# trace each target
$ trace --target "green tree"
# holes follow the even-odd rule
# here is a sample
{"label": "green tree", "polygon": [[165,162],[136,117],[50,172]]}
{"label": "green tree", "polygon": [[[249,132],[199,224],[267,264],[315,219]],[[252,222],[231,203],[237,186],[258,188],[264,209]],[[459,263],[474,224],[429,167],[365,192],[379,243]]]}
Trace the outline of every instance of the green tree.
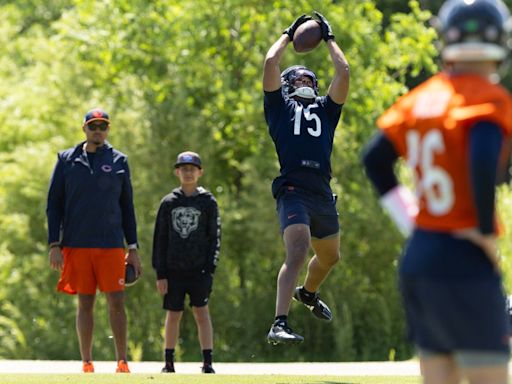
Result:
{"label": "green tree", "polygon": [[[177,184],[171,169],[177,152],[188,149],[201,153],[205,164],[204,185],[217,196],[223,223],[221,262],[217,272],[211,304],[215,335],[217,361],[322,361],[404,359],[413,353],[403,336],[403,320],[395,282],[396,260],[402,240],[382,212],[359,164],[360,148],[373,132],[375,119],[405,88],[406,79],[435,71],[434,31],[425,25],[430,15],[412,0],[406,13],[391,13],[383,28],[383,16],[374,1],[340,2],[278,0],[271,2],[232,0],[156,1],[122,0],[72,0],[54,5],[27,0],[22,3],[0,2],[4,20],[0,32],[0,151],[0,274],[0,358],[79,358],[74,325],[74,299],[53,292],[57,274],[48,268],[45,226],[46,189],[57,152],[82,140],[80,124],[84,111],[99,104],[112,114],[111,143],[129,155],[145,274],[137,285],[127,290],[131,358],[161,360],[163,317],[150,262],[153,225],[160,198]],[[307,342],[295,349],[277,349],[265,344],[265,336],[273,317],[276,275],[284,256],[270,185],[279,169],[263,116],[261,74],[265,51],[299,14],[320,10],[333,24],[334,32],[352,67],[351,92],[336,134],[333,161],[333,187],[339,197],[342,260],[321,291],[336,315],[332,324],[316,322],[302,307],[294,306],[291,311],[294,326],[304,331]],[[324,45],[305,55],[296,54],[289,48],[282,67],[297,63],[309,65],[318,75],[324,93],[334,72]],[[113,349],[104,300],[97,302],[94,359],[113,359]],[[182,360],[199,360],[196,332],[188,312],[182,327],[179,355]]]}

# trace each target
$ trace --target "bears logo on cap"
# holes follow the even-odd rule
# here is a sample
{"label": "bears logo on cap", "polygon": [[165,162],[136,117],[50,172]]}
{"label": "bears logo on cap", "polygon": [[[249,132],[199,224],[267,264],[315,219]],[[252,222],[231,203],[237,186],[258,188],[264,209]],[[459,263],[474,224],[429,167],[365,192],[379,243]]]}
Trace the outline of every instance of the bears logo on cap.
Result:
{"label": "bears logo on cap", "polygon": [[109,115],[103,110],[99,108],[95,108],[87,112],[84,118],[84,122],[83,125],[85,125],[92,121],[100,120],[109,123]]}
{"label": "bears logo on cap", "polygon": [[199,155],[197,153],[189,151],[188,151],[180,153],[177,157],[177,159],[175,164],[175,168],[177,168],[182,165],[189,164],[195,165],[197,167],[201,169],[202,168],[201,164],[201,160]]}

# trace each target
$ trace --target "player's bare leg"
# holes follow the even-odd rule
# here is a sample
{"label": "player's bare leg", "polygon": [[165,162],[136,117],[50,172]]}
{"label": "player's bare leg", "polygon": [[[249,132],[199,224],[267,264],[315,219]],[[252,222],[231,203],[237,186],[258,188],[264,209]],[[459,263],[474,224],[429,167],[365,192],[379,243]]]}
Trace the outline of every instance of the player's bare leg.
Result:
{"label": "player's bare leg", "polygon": [[463,374],[468,380],[469,384],[508,384],[508,364],[498,364],[496,365],[481,366],[472,368],[467,368],[463,369]]}
{"label": "player's bare leg", "polygon": [[331,270],[336,265],[340,259],[339,245],[340,243],[340,238],[339,233],[325,239],[312,239],[312,246],[316,254],[311,259],[308,265],[308,268],[304,284],[304,288],[311,292],[316,292]]}
{"label": "player's bare leg", "polygon": [[110,292],[106,293],[107,302],[109,309],[109,317],[115,343],[116,351],[116,360],[118,361],[122,360],[127,361],[127,321],[124,300],[124,291],[119,291],[117,292]]}
{"label": "player's bare leg", "polygon": [[461,381],[460,373],[457,367],[457,365],[454,359],[451,355],[437,355],[428,357],[422,356],[420,358],[420,367],[423,378],[423,384],[457,384]]}
{"label": "player's bare leg", "polygon": [[288,315],[290,305],[295,287],[300,271],[304,264],[310,247],[311,239],[309,227],[304,224],[295,224],[289,226],[284,230],[283,237],[286,250],[286,258],[279,272],[277,282],[276,315]]}
{"label": "player's bare leg", "polygon": [[312,239],[312,246],[316,253],[311,259],[309,263],[304,285],[295,289],[294,299],[304,304],[317,318],[328,321],[332,320],[332,313],[328,306],[320,299],[317,291],[333,267],[340,260],[339,249],[339,233],[324,239]]}
{"label": "player's bare leg", "polygon": [[92,344],[94,324],[94,318],[93,314],[95,299],[95,295],[78,294],[78,304],[76,318],[76,327],[79,343],[80,352],[83,362],[88,362],[92,361]]}
{"label": "player's bare leg", "polygon": [[[283,316],[287,317],[298,277],[301,269],[305,262],[309,249],[311,240],[309,227],[304,224],[294,224],[289,226],[284,230],[283,237],[286,250],[286,258],[279,272],[277,280],[276,310],[275,313],[276,317]],[[280,322],[276,321],[271,328],[267,338],[269,342],[276,344],[279,343],[294,343],[303,341],[303,337],[293,332],[285,320]]]}

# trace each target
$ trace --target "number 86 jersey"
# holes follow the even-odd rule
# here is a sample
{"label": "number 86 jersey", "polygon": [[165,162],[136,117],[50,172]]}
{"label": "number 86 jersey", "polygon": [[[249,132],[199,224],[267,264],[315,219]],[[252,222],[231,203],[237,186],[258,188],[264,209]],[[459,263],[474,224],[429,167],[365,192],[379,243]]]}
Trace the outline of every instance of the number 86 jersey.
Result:
{"label": "number 86 jersey", "polygon": [[508,151],[508,144],[512,130],[512,100],[509,93],[502,87],[480,76],[472,74],[449,75],[441,73],[434,76],[401,98],[377,120],[377,124],[384,134],[393,144],[398,153],[414,171],[414,179],[419,206],[419,212],[415,223],[418,228],[437,231],[446,231],[477,226],[476,210],[471,190],[469,155],[469,131],[480,120],[498,125],[503,131],[504,137],[500,164],[504,164]]}

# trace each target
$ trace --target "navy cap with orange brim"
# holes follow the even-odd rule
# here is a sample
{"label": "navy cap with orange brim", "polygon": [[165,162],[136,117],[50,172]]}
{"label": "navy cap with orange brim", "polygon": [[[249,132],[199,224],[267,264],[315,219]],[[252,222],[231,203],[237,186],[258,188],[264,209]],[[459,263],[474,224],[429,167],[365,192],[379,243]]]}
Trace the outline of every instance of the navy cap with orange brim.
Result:
{"label": "navy cap with orange brim", "polygon": [[98,107],[87,112],[85,116],[84,115],[84,120],[83,124],[84,126],[93,121],[104,121],[108,123],[110,123],[109,117],[108,113]]}

